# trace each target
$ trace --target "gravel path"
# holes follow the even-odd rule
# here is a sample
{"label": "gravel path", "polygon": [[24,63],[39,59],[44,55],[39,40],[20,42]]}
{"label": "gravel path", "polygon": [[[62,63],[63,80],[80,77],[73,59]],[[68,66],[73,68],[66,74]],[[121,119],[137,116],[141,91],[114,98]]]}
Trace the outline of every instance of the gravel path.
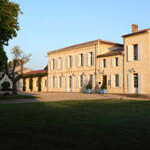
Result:
{"label": "gravel path", "polygon": [[123,100],[148,100],[148,98],[138,98],[128,97],[120,95],[108,94],[92,94],[76,93],[56,93],[52,92],[54,93],[34,93],[32,94],[36,96],[39,98],[33,99],[23,99],[7,100],[0,100],[0,104],[4,104],[21,103],[25,103],[42,102],[48,102],[61,101],[78,100],[95,100],[102,99]]}

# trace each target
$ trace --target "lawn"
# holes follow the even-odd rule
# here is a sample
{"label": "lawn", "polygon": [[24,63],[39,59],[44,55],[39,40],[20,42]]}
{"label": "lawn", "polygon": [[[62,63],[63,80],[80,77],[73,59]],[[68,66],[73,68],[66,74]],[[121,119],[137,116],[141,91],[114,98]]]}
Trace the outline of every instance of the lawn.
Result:
{"label": "lawn", "polygon": [[39,149],[46,150],[44,149],[59,150],[102,150],[106,149],[117,150],[117,149],[130,150],[144,149],[145,150],[150,149],[150,102],[146,101],[132,101],[95,100],[91,101],[77,101],[57,102],[41,103],[19,104],[6,104],[0,105],[0,150],[17,149],[22,150],[35,149]]}
{"label": "lawn", "polygon": [[5,95],[0,95],[0,100],[6,100],[19,99],[34,99],[37,97],[30,95],[21,95],[9,94],[11,95],[7,95],[3,96]]}

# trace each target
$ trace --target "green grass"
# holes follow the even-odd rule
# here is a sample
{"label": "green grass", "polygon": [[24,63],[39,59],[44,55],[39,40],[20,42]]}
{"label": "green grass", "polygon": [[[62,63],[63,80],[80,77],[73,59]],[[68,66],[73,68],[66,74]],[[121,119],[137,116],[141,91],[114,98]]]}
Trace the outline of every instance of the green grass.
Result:
{"label": "green grass", "polygon": [[0,100],[5,100],[18,99],[35,99],[37,97],[30,95],[19,95],[9,94],[11,95],[3,96],[5,95],[0,95]]}
{"label": "green grass", "polygon": [[5,150],[12,149],[26,150],[31,149],[39,149],[46,150],[44,149],[59,150],[96,150],[111,149],[115,150],[119,149],[128,150],[135,150],[142,149],[146,150],[150,149],[150,102],[146,101],[132,101],[95,100],[91,101],[77,101],[45,103],[16,104],[10,104],[0,105],[0,150],[7,149]]}

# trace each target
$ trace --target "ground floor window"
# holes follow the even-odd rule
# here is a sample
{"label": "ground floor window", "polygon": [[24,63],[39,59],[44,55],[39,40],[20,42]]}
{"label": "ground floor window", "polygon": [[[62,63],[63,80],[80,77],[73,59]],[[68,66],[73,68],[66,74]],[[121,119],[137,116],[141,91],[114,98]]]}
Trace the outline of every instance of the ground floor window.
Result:
{"label": "ground floor window", "polygon": [[118,87],[119,87],[119,75],[117,73],[115,76],[115,86]]}
{"label": "ground floor window", "polygon": [[70,76],[69,79],[69,87],[71,90],[72,86],[72,76]]}
{"label": "ground floor window", "polygon": [[138,74],[136,74],[138,73],[134,74],[134,88],[138,88]]}
{"label": "ground floor window", "polygon": [[55,75],[53,78],[53,88],[55,88]]}
{"label": "ground floor window", "polygon": [[80,78],[80,87],[83,87],[83,82],[84,78],[83,80],[83,75],[81,75]]}
{"label": "ground floor window", "polygon": [[59,87],[62,88],[62,76],[60,76],[59,79]]}

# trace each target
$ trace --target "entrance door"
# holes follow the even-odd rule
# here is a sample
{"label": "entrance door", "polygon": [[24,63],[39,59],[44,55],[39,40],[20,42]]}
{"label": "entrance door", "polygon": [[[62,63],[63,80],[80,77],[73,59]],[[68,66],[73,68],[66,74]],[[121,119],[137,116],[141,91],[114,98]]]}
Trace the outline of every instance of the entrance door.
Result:
{"label": "entrance door", "polygon": [[134,93],[137,94],[138,94],[138,90],[139,86],[138,84],[139,82],[139,78],[137,73],[135,73],[134,76]]}
{"label": "entrance door", "polygon": [[107,75],[103,75],[103,81],[102,86],[104,84],[106,87],[107,89]]}

